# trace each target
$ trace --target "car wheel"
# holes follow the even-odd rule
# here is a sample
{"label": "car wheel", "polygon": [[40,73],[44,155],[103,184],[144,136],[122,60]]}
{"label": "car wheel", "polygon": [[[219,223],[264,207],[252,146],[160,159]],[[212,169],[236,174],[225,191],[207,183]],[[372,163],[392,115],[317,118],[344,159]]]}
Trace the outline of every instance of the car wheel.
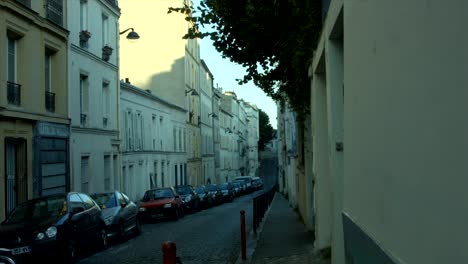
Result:
{"label": "car wheel", "polygon": [[118,235],[121,240],[125,240],[126,236],[125,228],[124,224],[122,220],[120,220],[119,223],[119,233]]}
{"label": "car wheel", "polygon": [[75,241],[70,240],[67,243],[65,255],[65,259],[66,263],[75,263],[77,259],[78,252],[77,247],[77,245]]}
{"label": "car wheel", "polygon": [[179,208],[178,208],[174,210],[174,216],[173,217],[174,221],[177,221],[179,218]]}
{"label": "car wheel", "polygon": [[186,208],[182,207],[179,209],[181,210],[180,214],[181,218],[185,217],[185,209]]}
{"label": "car wheel", "polygon": [[141,228],[140,221],[138,217],[136,217],[135,220],[135,226],[133,230],[133,231],[136,237],[137,236],[141,233]]}
{"label": "car wheel", "polygon": [[101,230],[99,232],[99,240],[101,249],[106,249],[108,246],[107,232],[106,232],[105,228],[101,228]]}

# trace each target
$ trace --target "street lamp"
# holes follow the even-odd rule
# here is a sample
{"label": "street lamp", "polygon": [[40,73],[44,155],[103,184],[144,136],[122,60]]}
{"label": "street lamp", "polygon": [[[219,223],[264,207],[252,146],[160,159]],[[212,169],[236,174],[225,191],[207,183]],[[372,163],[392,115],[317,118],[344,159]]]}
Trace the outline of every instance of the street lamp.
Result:
{"label": "street lamp", "polygon": [[186,95],[191,92],[191,95],[194,96],[199,96],[199,94],[196,90],[192,88],[193,89],[191,89],[187,91],[185,91],[185,95]]}
{"label": "street lamp", "polygon": [[130,40],[136,40],[140,38],[140,37],[137,32],[134,31],[134,28],[129,28],[119,33],[119,35],[121,35],[129,31],[130,30],[132,31],[128,33],[126,38]]}
{"label": "street lamp", "polygon": [[212,116],[214,118],[218,117],[217,116],[215,113],[212,113],[208,114],[208,117]]}

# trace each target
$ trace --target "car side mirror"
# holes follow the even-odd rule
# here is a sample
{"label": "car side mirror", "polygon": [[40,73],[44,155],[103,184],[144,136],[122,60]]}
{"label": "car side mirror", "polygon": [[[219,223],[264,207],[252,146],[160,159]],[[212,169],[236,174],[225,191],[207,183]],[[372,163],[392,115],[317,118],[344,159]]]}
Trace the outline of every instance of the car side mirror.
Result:
{"label": "car side mirror", "polygon": [[70,213],[70,217],[72,217],[72,216],[82,212],[84,211],[84,208],[82,207],[75,207],[74,209],[73,207]]}
{"label": "car side mirror", "polygon": [[128,205],[126,203],[122,203],[121,206],[123,208],[124,208]]}
{"label": "car side mirror", "polygon": [[178,198],[176,199],[180,198],[180,195],[176,195],[175,198]]}

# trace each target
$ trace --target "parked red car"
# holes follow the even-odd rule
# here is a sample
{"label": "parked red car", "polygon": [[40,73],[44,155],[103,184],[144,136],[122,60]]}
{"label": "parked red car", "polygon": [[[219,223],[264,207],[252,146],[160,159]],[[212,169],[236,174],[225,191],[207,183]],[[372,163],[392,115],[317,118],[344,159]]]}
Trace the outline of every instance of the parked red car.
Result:
{"label": "parked red car", "polygon": [[146,191],[144,196],[140,203],[139,207],[139,212],[141,219],[146,221],[159,218],[163,218],[167,217],[176,220],[184,216],[183,202],[181,198],[177,192],[171,187],[164,188],[159,188]]}

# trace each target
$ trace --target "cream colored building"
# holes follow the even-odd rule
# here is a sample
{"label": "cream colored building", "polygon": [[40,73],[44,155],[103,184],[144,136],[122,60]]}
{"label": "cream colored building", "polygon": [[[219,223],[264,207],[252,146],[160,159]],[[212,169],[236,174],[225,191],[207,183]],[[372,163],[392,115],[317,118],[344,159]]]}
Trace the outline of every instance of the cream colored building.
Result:
{"label": "cream colored building", "polygon": [[119,133],[119,71],[118,45],[119,33],[118,22],[120,11],[116,1],[110,0],[92,0],[88,1],[70,1],[68,6],[69,14],[68,21],[70,33],[69,68],[69,102],[71,122],[71,159],[72,189],[86,193],[92,193],[121,189],[120,180],[121,163],[120,150],[121,139]]}
{"label": "cream colored building", "polygon": [[0,33],[3,37],[0,46],[0,60],[4,62],[0,64],[0,143],[1,154],[0,164],[0,220],[4,219],[6,215],[19,203],[34,197],[70,190],[68,147],[69,143],[68,92],[67,64],[68,60],[67,50],[68,34],[66,28],[66,2],[58,0],[50,1],[19,1],[7,0],[0,2]]}
{"label": "cream colored building", "polygon": [[181,7],[185,1],[168,0],[140,1],[128,0],[120,0],[119,5],[123,11],[120,20],[121,29],[132,28],[142,37],[137,41],[133,43],[126,41],[120,41],[121,58],[120,62],[121,78],[128,78],[130,83],[140,88],[149,90],[154,94],[171,103],[186,109],[187,145],[187,154],[188,158],[187,167],[188,184],[197,185],[203,182],[201,151],[200,104],[200,53],[198,40],[185,40],[181,37],[186,33],[189,25],[182,14],[177,13],[167,14],[168,7]]}
{"label": "cream colored building", "polygon": [[468,63],[466,44],[468,40],[464,25],[468,22],[468,9],[465,1],[386,1],[334,0],[324,8],[324,25],[310,69],[312,81],[311,112],[313,147],[313,163],[316,249],[332,247],[332,263],[468,263],[466,247],[468,239],[464,232],[468,218],[466,200],[467,149],[468,124],[466,118],[468,90],[463,87],[468,81],[466,70]]}

